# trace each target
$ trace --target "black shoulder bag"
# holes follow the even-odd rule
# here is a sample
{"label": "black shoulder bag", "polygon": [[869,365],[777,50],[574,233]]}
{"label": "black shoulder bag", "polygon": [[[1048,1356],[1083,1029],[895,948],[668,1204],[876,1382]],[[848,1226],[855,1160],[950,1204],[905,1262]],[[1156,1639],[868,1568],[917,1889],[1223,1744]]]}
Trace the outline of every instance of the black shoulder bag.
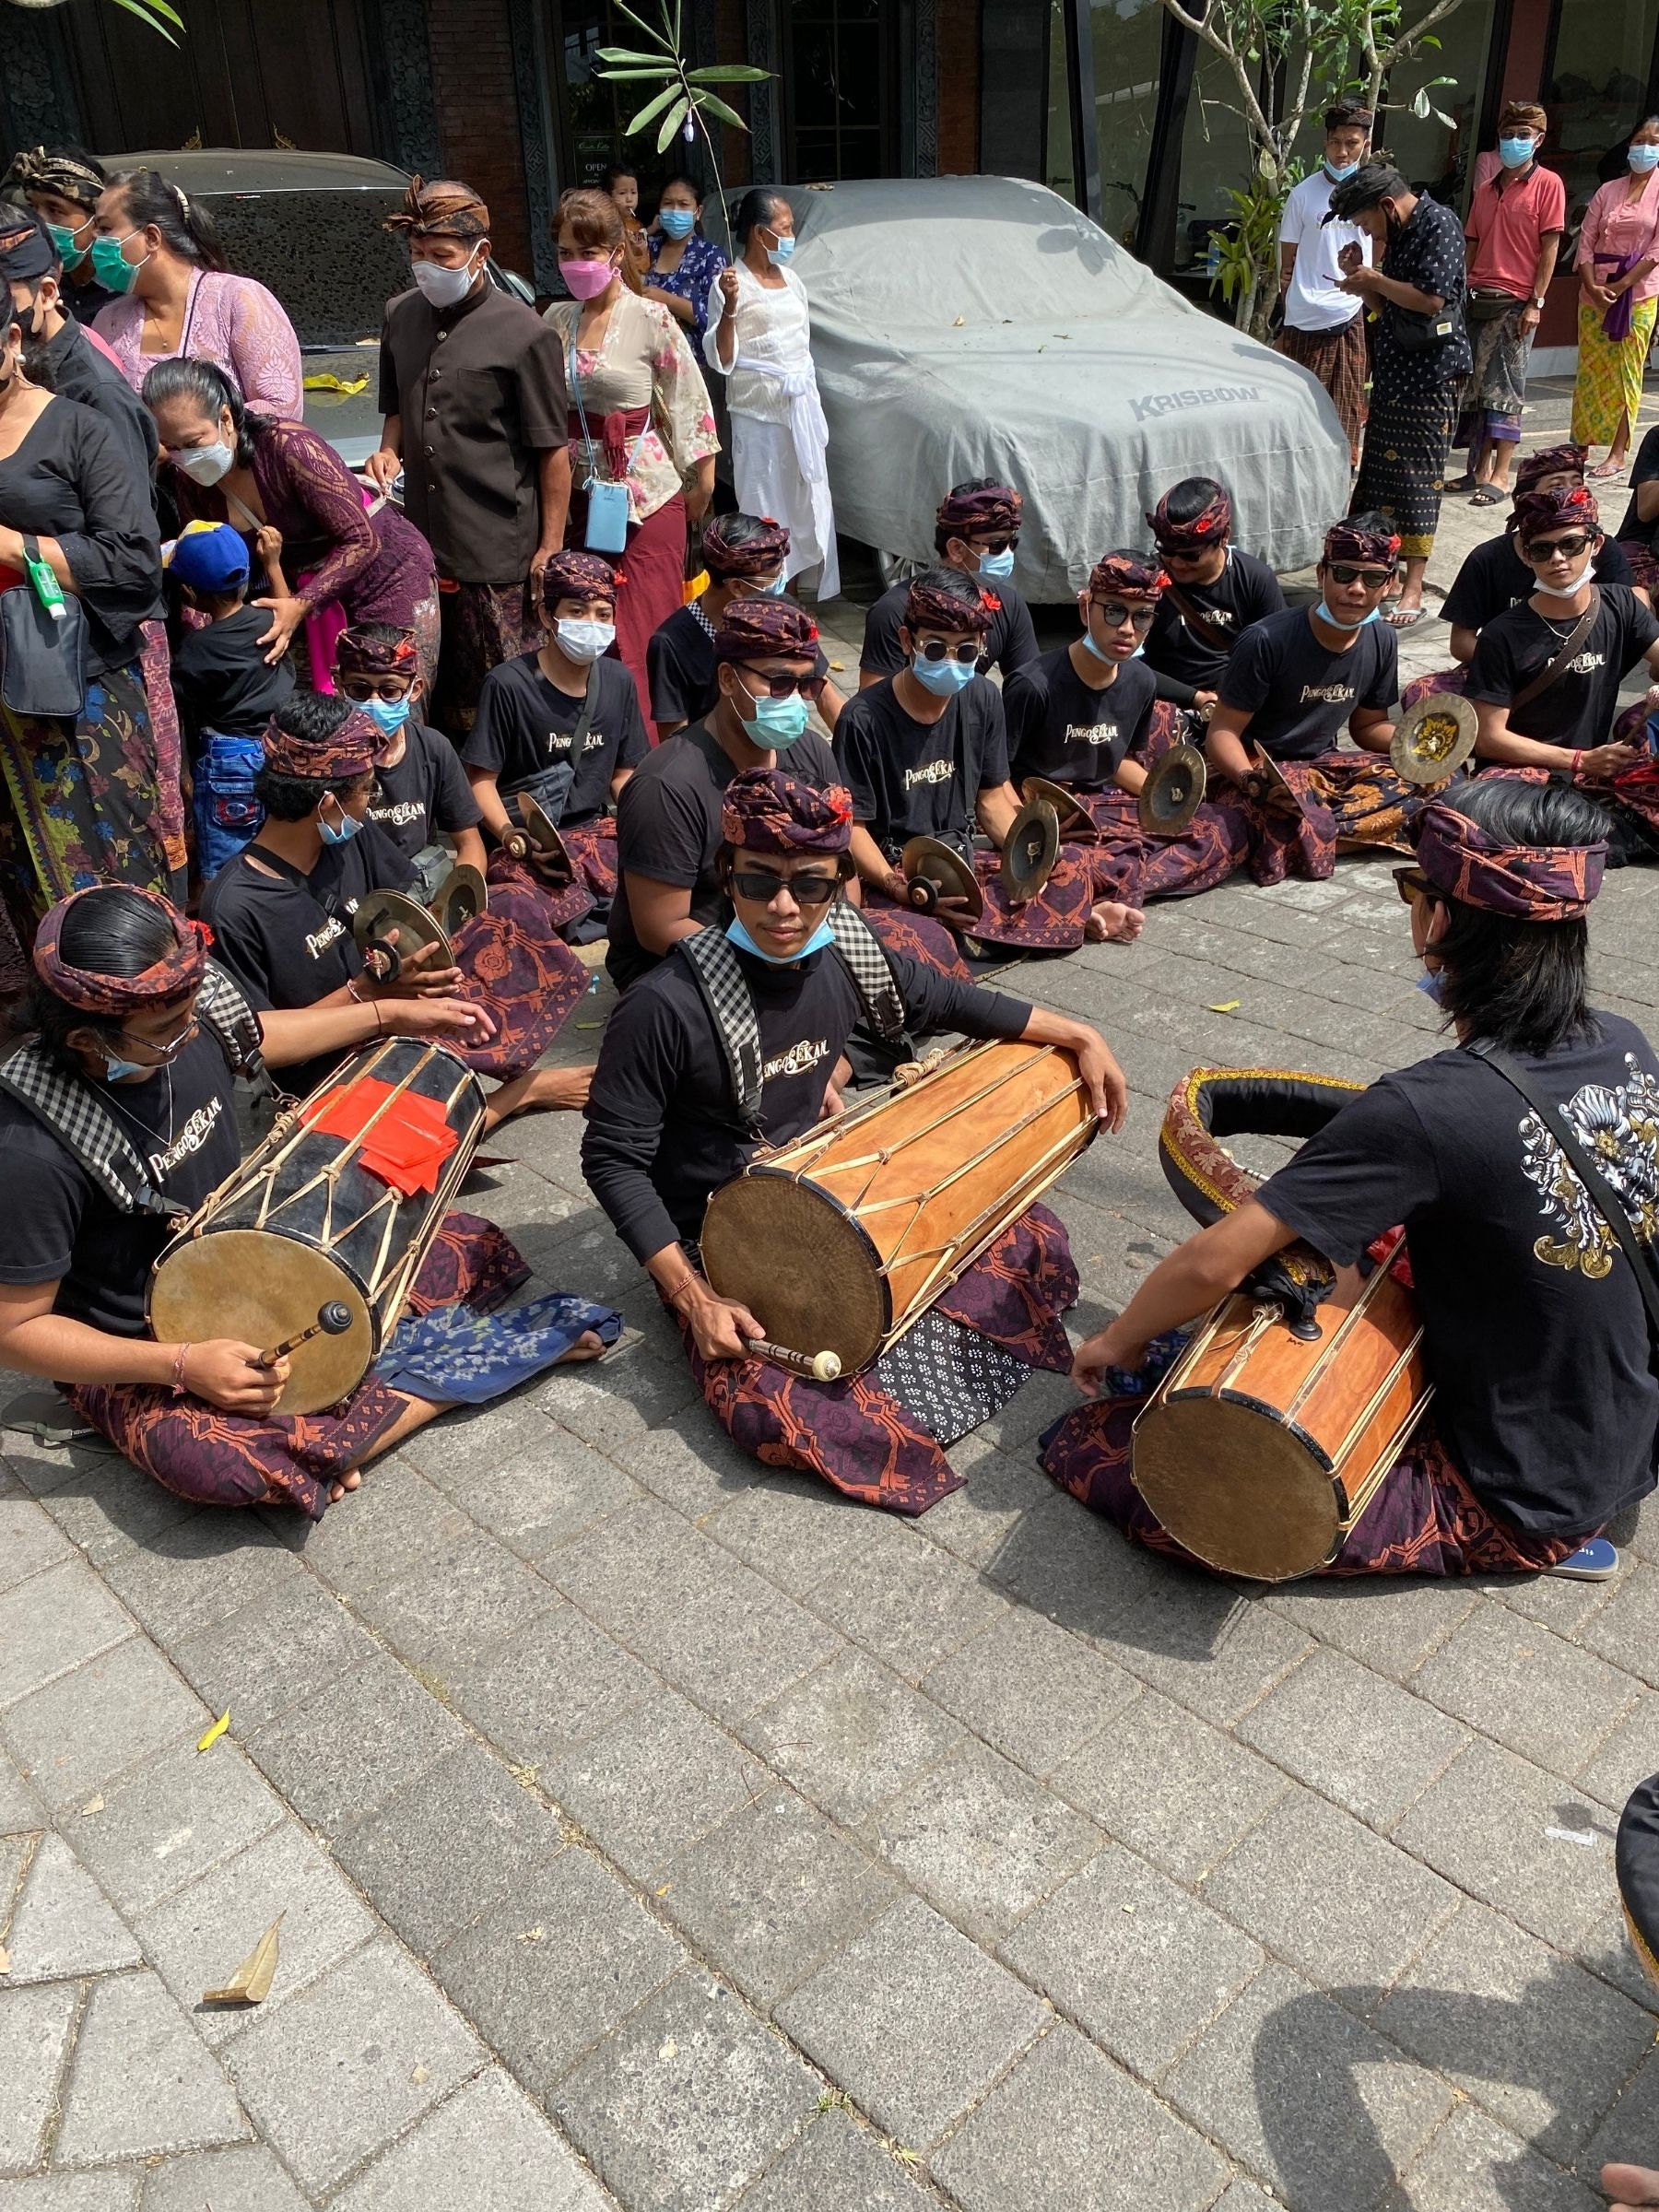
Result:
{"label": "black shoulder bag", "polygon": [[1546,1131],[1558,1143],[1583,1184],[1586,1194],[1617,1241],[1631,1270],[1646,1311],[1651,1359],[1659,1354],[1659,1274],[1650,1252],[1638,1240],[1622,1204],[1569,1121],[1512,1057],[1485,1040],[1473,1041],[1465,1048],[1494,1068],[1534,1110]]}

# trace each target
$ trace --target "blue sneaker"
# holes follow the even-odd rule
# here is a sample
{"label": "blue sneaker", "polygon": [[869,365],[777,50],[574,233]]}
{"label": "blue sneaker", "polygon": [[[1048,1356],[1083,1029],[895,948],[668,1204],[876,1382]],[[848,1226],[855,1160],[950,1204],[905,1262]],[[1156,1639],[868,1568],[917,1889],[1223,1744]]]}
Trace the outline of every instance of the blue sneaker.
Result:
{"label": "blue sneaker", "polygon": [[1608,1580],[1617,1573],[1619,1564],[1619,1555],[1615,1546],[1604,1537],[1597,1536],[1590,1539],[1572,1553],[1547,1571],[1551,1574],[1566,1578],[1597,1582]]}

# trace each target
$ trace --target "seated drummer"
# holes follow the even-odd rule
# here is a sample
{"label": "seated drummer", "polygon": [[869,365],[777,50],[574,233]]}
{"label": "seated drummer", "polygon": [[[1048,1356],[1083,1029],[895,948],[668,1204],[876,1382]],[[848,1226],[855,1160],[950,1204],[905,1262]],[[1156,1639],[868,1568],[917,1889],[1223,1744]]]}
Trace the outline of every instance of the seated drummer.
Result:
{"label": "seated drummer", "polygon": [[1247,627],[1286,607],[1281,587],[1268,564],[1232,544],[1234,515],[1230,494],[1217,479],[1196,476],[1176,484],[1147,515],[1168,581],[1145,643],[1145,664],[1157,678],[1157,696],[1179,706],[1207,712],[1214,705],[1231,649]]}
{"label": "seated drummer", "polygon": [[[1570,492],[1584,486],[1585,450],[1575,444],[1564,444],[1534,453],[1518,461],[1514,474],[1512,513],[1503,534],[1483,540],[1466,555],[1440,611],[1451,627],[1451,651],[1454,660],[1465,666],[1472,661],[1479,634],[1492,618],[1528,600],[1536,590],[1536,577],[1524,561],[1514,541],[1520,501],[1530,493]],[[1592,576],[1600,584],[1630,587],[1633,582],[1630,562],[1616,538],[1604,537],[1592,563]]]}
{"label": "seated drummer", "polygon": [[[1246,798],[1253,843],[1249,867],[1257,884],[1276,884],[1290,873],[1317,881],[1332,875],[1338,843],[1399,846],[1412,790],[1387,764],[1397,690],[1397,641],[1380,617],[1381,604],[1396,572],[1400,541],[1383,516],[1366,513],[1337,523],[1328,531],[1316,573],[1323,596],[1314,609],[1289,609],[1257,622],[1242,635],[1230,658],[1206,732],[1209,772]],[[1265,754],[1279,767],[1301,810],[1266,785],[1252,753]],[[1358,751],[1337,750],[1345,725]]]}
{"label": "seated drummer", "polygon": [[1434,1398],[1397,1464],[1351,1532],[1331,1572],[1455,1574],[1547,1570],[1602,1580],[1618,1566],[1602,1527],[1654,1488],[1659,1403],[1643,1297],[1618,1244],[1552,1135],[1499,1071],[1468,1048],[1483,1042],[1511,1056],[1576,1131],[1612,1184],[1630,1196],[1632,1226],[1648,1241],[1648,1196],[1659,1177],[1659,1059],[1636,1026],[1586,1001],[1586,911],[1600,887],[1606,853],[1599,814],[1582,794],[1559,783],[1496,775],[1463,782],[1422,810],[1415,865],[1399,870],[1412,940],[1458,1045],[1371,1084],[1232,1213],[1187,1241],[1153,1270],[1120,1317],[1079,1349],[1073,1375],[1094,1404],[1067,1417],[1045,1438],[1041,1463],[1053,1478],[1151,1548],[1177,1549],[1130,1481],[1130,1429],[1144,1397],[1100,1396],[1116,1373],[1141,1369],[1150,1341],[1194,1321],[1298,1237],[1336,1266],[1345,1291],[1374,1240],[1404,1224]]}
{"label": "seated drummer", "polygon": [[[989,477],[958,484],[945,498],[936,512],[935,552],[938,564],[964,575],[985,598],[989,618],[982,638],[978,672],[983,676],[994,665],[1005,679],[1039,657],[1035,630],[1027,605],[1011,582],[1021,524],[1022,494]],[[860,686],[869,688],[906,668],[911,656],[901,634],[908,619],[908,586],[903,582],[891,587],[868,609],[860,664]]]}
{"label": "seated drummer", "polygon": [[402,852],[415,871],[422,896],[430,896],[455,863],[484,870],[487,855],[478,827],[481,817],[452,741],[418,719],[425,695],[416,631],[383,622],[363,622],[346,629],[336,641],[334,675],[338,692],[367,714],[382,738],[368,818]]}
{"label": "seated drummer", "polygon": [[[527,792],[553,819],[595,899],[608,905],[616,889],[614,834],[606,810],[651,751],[634,677],[622,661],[610,656],[616,635],[617,573],[608,562],[592,552],[568,549],[552,556],[542,574],[541,590],[549,632],[541,647],[499,665],[483,680],[474,728],[462,745],[461,757],[487,828],[497,841],[520,824],[516,795]],[[578,724],[585,725],[579,756],[575,745]]]}
{"label": "seated drummer", "polygon": [[979,671],[981,649],[994,618],[992,604],[969,579],[951,567],[924,570],[906,586],[905,617],[900,631],[906,657],[900,671],[860,690],[844,710],[837,729],[837,751],[854,805],[853,859],[873,915],[883,900],[905,908],[910,897],[900,858],[909,840],[924,835],[950,845],[979,876],[985,912],[974,919],[960,897],[939,901],[938,919],[987,943],[1029,949],[1070,950],[1085,940],[1137,935],[1144,917],[1112,902],[1094,912],[1089,871],[1076,853],[1067,850],[1037,896],[1015,905],[998,880],[995,853],[975,854],[976,827],[1000,853],[1021,803],[1009,780],[1007,735],[1002,696]]}
{"label": "seated drummer", "polygon": [[[713,639],[727,607],[736,600],[783,594],[790,538],[788,528],[771,520],[737,512],[708,520],[701,534],[701,553],[710,582],[700,596],[673,612],[654,631],[646,649],[652,713],[659,743],[712,712],[719,696]],[[816,703],[824,724],[833,732],[844,699],[829,677],[829,664],[820,645],[817,650],[815,674],[822,683]]]}
{"label": "seated drummer", "polygon": [[[414,877],[408,859],[369,818],[381,733],[364,712],[342,698],[298,691],[269,726],[256,793],[266,818],[254,841],[216,877],[203,896],[202,917],[214,933],[216,954],[256,1011],[364,1006],[390,1023],[387,1004],[429,993],[449,998],[475,989],[457,969],[410,965],[396,978],[382,982],[367,971],[353,935],[353,918],[363,899],[376,890],[408,891]],[[493,1008],[485,1041],[463,1054],[477,1073],[508,1077],[489,1100],[487,1127],[529,1107],[578,1107],[585,1096],[590,1069],[537,1069],[535,1064],[587,990],[586,971],[567,946],[527,947],[514,924],[493,912],[480,922],[499,957],[488,964],[499,973],[479,994]],[[342,1053],[332,1049],[307,1056],[291,1069],[290,1086],[302,1096],[335,1071]]]}
{"label": "seated drummer", "polygon": [[[913,1515],[960,1484],[941,1450],[1007,1400],[1030,1366],[1052,1364],[1059,1316],[1077,1294],[1064,1229],[1043,1206],[1030,1207],[934,1305],[953,1325],[935,1352],[953,1401],[984,1387],[971,1372],[1010,1366],[976,1415],[946,1431],[917,1378],[906,1385],[888,1354],[868,1373],[824,1387],[747,1352],[765,1334],[765,1316],[718,1297],[700,1271],[696,1242],[709,1196],[740,1172],[759,1142],[794,1140],[820,1118],[827,1077],[859,1022],[1055,1043],[1076,1052],[1087,1093],[1102,1122],[1120,1127],[1127,1097],[1120,1070],[1100,1037],[1082,1023],[946,977],[879,945],[843,897],[851,877],[852,804],[845,789],[814,787],[778,769],[756,769],[735,776],[723,793],[719,871],[725,927],[681,944],[627,995],[610,1018],[587,1111],[582,1169],[594,1195],[680,1323],[695,1375],[711,1406],[734,1437],[769,1464],[818,1473],[848,1494]],[[733,1096],[734,1038],[718,1028],[712,1006],[730,1006],[734,1026],[750,1012],[758,1031],[760,1088],[749,1109]],[[807,1251],[778,1255],[782,1266],[812,1269],[818,1256]],[[990,1357],[994,1346],[1014,1356],[1018,1368]]]}
{"label": "seated drummer", "polygon": [[1107,554],[1096,564],[1077,601],[1083,633],[1018,672],[1004,687],[1003,700],[1013,759],[1012,782],[1023,792],[1027,777],[1040,776],[1065,788],[1083,805],[1098,841],[1082,847],[1093,876],[1094,914],[1107,936],[1136,935],[1145,919],[1139,909],[1149,898],[1192,895],[1225,880],[1245,859],[1248,841],[1220,809],[1204,805],[1182,835],[1150,840],[1139,831],[1135,805],[1154,756],[1148,748],[1159,735],[1168,741],[1178,718],[1157,700],[1157,684],[1140,648],[1157,620],[1167,582],[1154,559],[1127,549]]}
{"label": "seated drummer", "polygon": [[[1644,731],[1634,744],[1612,734],[1621,680],[1645,661],[1649,673],[1659,677],[1659,620],[1629,587],[1595,585],[1591,570],[1602,539],[1596,501],[1587,488],[1526,495],[1516,502],[1517,547],[1535,576],[1535,590],[1529,600],[1495,617],[1482,630],[1465,686],[1479,720],[1476,753],[1483,761],[1569,773],[1603,809],[1611,865],[1650,861],[1659,854],[1659,791],[1650,771]],[[1569,641],[1577,640],[1574,653],[1545,687],[1522,699],[1553,667]],[[1659,707],[1659,682],[1649,686],[1645,709]],[[1595,597],[1595,619],[1578,635]]]}
{"label": "seated drummer", "polygon": [[[271,1415],[289,1365],[260,1366],[261,1347],[233,1339],[157,1343],[146,1333],[146,1294],[153,1263],[176,1229],[240,1164],[233,1076],[336,1055],[384,1033],[463,1038],[485,1018],[455,1000],[422,998],[252,1014],[222,970],[206,960],[206,934],[148,890],[112,886],[84,889],[50,910],[32,953],[36,982],[24,1010],[33,1034],[0,1072],[0,1139],[12,1168],[0,1252],[0,1366],[58,1382],[78,1413],[146,1473],[180,1496],[210,1505],[292,1504],[314,1519],[360,1479],[358,1469],[446,1409],[367,1377],[342,1408],[296,1418]],[[495,1305],[530,1272],[502,1231],[473,1215],[451,1213],[415,1282],[415,1306]],[[585,1333],[568,1358],[594,1358],[603,1347]]]}

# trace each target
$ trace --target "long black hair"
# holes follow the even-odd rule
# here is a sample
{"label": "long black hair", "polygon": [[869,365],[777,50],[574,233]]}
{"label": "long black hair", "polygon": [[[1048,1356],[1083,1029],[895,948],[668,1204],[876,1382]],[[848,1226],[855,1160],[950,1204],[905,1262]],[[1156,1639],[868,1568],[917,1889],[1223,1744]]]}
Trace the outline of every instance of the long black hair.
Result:
{"label": "long black hair", "polygon": [[209,214],[176,185],[153,170],[144,169],[122,173],[112,182],[121,193],[127,220],[135,229],[155,227],[171,251],[199,268],[221,273],[228,267],[217,225]]}
{"label": "long black hair", "polygon": [[222,408],[229,411],[233,422],[236,462],[245,468],[253,464],[255,442],[270,428],[270,418],[249,410],[237,385],[212,362],[181,355],[160,361],[146,374],[140,394],[152,414],[163,404],[183,398],[199,407],[207,418],[216,423]]}
{"label": "long black hair", "polygon": [[1393,161],[1382,156],[1375,156],[1361,165],[1355,175],[1335,185],[1332,193],[1329,219],[1347,220],[1378,206],[1383,199],[1397,199],[1409,195],[1410,188]]}
{"label": "long black hair", "polygon": [[[1440,1002],[1450,1022],[1512,1053],[1538,1055],[1594,1033],[1595,1023],[1586,999],[1588,925],[1583,918],[1554,922],[1521,920],[1447,900],[1449,926],[1431,949],[1441,963]],[[1465,782],[1441,799],[1500,842],[1523,846],[1583,846],[1606,837],[1606,818],[1594,802],[1565,782],[1537,783],[1515,777],[1482,776]]]}
{"label": "long black hair", "polygon": [[[76,900],[65,917],[58,944],[61,956],[69,964],[95,974],[124,978],[135,977],[167,956],[176,943],[173,928],[165,914],[122,885],[101,886]],[[25,1020],[54,1060],[68,1072],[83,1073],[76,1051],[68,1041],[70,1032],[89,1031],[114,1051],[125,1018],[90,1013],[69,1004],[37,978],[32,981],[25,1001]]]}

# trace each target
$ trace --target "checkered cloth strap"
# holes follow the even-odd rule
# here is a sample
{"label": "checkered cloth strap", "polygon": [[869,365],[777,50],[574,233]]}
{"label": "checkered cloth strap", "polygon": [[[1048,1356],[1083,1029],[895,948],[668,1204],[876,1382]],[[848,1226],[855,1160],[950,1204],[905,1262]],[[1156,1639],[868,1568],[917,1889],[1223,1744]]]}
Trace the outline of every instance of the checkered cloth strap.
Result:
{"label": "checkered cloth strap", "polygon": [[839,900],[829,909],[829,920],[836,938],[836,947],[850,973],[860,996],[869,1028],[887,1043],[897,1043],[904,1035],[906,1016],[902,999],[885,949],[858,910]]}
{"label": "checkered cloth strap", "polygon": [[754,1000],[735,951],[721,929],[710,926],[679,940],[677,945],[699,983],[727,1063],[736,1111],[747,1135],[759,1137],[759,1108],[762,1086],[760,1042]]}
{"label": "checkered cloth strap", "polygon": [[[65,1069],[36,1040],[19,1046],[0,1066],[0,1090],[15,1098],[41,1122],[86,1171],[97,1189],[124,1214],[148,1214],[169,1218],[187,1212],[155,1189],[144,1160],[92,1085]],[[220,1045],[231,1068],[257,1079],[265,1075],[257,1020],[231,978],[209,961],[196,1004],[197,1018]]]}

